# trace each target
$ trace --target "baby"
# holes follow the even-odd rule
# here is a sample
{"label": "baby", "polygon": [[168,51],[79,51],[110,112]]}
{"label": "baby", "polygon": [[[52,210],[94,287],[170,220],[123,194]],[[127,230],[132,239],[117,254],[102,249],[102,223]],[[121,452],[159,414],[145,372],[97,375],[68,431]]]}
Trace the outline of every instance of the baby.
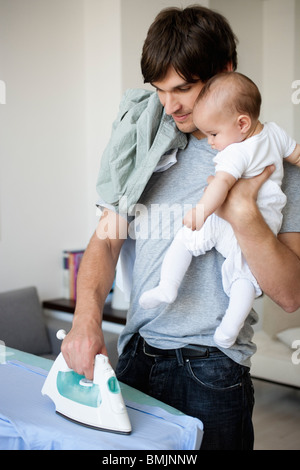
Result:
{"label": "baby", "polygon": [[154,308],[163,302],[170,303],[175,301],[182,280],[194,256],[202,255],[214,247],[224,256],[225,260],[222,266],[222,279],[224,291],[230,299],[228,308],[214,335],[214,340],[217,346],[228,348],[234,344],[247,316],[251,309],[255,298],[262,293],[242,254],[230,224],[214,214],[226,199],[229,191],[239,178],[250,178],[261,173],[267,165],[274,164],[276,168],[267,182],[262,186],[257,199],[258,207],[274,234],[278,234],[282,221],[282,210],[286,202],[286,198],[281,189],[283,174],[283,159],[300,167],[300,146],[274,123],[261,124],[259,117],[261,102],[261,95],[256,85],[244,75],[234,72],[226,72],[215,76],[207,82],[201,91],[195,105],[193,113],[195,125],[206,135],[212,148],[220,151],[214,159],[216,175],[206,189],[198,204],[184,216],[184,225],[177,233],[167,252],[162,264],[160,283],[157,287],[145,292],[140,298],[140,304],[144,309]]}

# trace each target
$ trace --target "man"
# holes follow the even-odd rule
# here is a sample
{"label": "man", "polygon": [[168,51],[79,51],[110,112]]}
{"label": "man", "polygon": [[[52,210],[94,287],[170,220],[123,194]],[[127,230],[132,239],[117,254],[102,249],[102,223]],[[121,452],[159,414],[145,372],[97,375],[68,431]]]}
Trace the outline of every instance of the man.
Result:
{"label": "man", "polygon": [[[118,379],[204,421],[203,449],[253,449],[253,429],[252,425],[253,391],[249,374],[250,358],[256,349],[251,341],[256,314],[250,314],[233,347],[223,351],[214,347],[213,334],[225,311],[228,300],[222,289],[221,274],[222,257],[213,250],[202,257],[193,259],[175,303],[146,311],[139,307],[138,300],[143,291],[154,286],[159,279],[161,260],[173,237],[175,227],[166,238],[163,228],[157,229],[155,209],[165,207],[190,207],[197,202],[214,170],[212,159],[215,154],[193,122],[192,113],[194,103],[205,82],[217,72],[236,69],[236,39],[227,22],[221,15],[200,6],[183,9],[168,9],[161,12],[150,28],[144,45],[141,64],[144,79],[155,87],[156,93],[130,91],[122,102],[112,139],[104,156],[98,183],[98,190],[106,208],[82,260],[77,289],[78,297],[72,330],[63,342],[62,351],[69,366],[92,379],[94,355],[106,352],[101,326],[102,308],[114,278],[116,265],[130,220],[121,214],[133,203],[139,203],[131,212],[136,216],[136,225],[129,224],[136,242],[136,250],[130,306],[126,325],[119,342],[120,359],[117,368]],[[238,181],[218,214],[231,223],[246,259],[262,290],[290,313],[299,307],[300,254],[299,171],[286,167],[285,185],[288,201],[281,234],[276,239],[265,223],[255,202],[260,187],[272,172],[269,167],[255,179]],[[165,217],[169,226],[169,218],[164,211],[159,216]],[[169,156],[176,152],[176,164]],[[166,166],[159,158],[168,157]],[[140,206],[146,209],[143,213],[137,211]],[[182,220],[182,213],[176,218]]]}

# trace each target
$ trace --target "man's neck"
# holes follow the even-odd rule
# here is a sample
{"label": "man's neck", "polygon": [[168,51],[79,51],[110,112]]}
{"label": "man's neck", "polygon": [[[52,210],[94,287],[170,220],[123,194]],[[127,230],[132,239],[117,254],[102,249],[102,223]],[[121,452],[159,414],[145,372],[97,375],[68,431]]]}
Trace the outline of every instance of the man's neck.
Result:
{"label": "man's neck", "polygon": [[193,132],[192,131],[192,135],[198,139],[199,140],[203,139],[207,136],[199,130],[198,129],[196,130]]}

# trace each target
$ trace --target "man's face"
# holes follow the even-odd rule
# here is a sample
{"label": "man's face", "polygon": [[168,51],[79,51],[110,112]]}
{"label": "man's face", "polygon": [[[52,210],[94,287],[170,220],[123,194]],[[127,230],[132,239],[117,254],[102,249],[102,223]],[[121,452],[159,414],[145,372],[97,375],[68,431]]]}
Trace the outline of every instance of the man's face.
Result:
{"label": "man's face", "polygon": [[166,76],[163,80],[152,83],[152,85],[156,88],[160,101],[164,108],[166,113],[167,114],[172,116],[179,130],[185,133],[193,133],[197,138],[201,138],[205,136],[196,127],[193,121],[193,110],[194,104],[204,84],[200,80],[195,83],[188,83],[171,67],[170,67]]}

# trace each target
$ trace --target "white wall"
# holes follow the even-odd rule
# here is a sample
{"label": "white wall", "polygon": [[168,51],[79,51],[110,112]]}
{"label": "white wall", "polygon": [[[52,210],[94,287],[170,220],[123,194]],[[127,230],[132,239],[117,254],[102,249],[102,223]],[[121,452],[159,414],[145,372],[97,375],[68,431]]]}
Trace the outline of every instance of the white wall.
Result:
{"label": "white wall", "polygon": [[86,155],[82,156],[86,160],[87,176],[88,216],[88,232],[92,233],[99,218],[95,209],[95,203],[97,199],[96,186],[96,178],[99,170],[100,158],[110,136],[112,123],[116,116],[122,93],[122,85],[121,22],[121,0],[84,0],[85,34],[85,59],[84,68],[86,81],[85,86],[86,94],[85,98],[86,108]]}
{"label": "white wall", "polygon": [[87,195],[85,149],[84,45],[83,6],[81,0],[0,0],[1,79],[6,83],[6,104],[1,107],[1,204],[0,213],[1,223],[0,246],[0,291],[33,284],[38,286],[41,296],[52,296],[60,293],[61,251],[65,248],[81,247],[87,240]]}
{"label": "white wall", "polygon": [[292,135],[294,134],[294,106],[291,100],[292,89],[291,84],[296,78],[296,63],[295,58],[297,49],[299,55],[299,45],[296,44],[296,0],[264,0],[263,4],[264,24],[263,47],[263,64],[264,86],[263,90],[264,106],[264,114],[266,120],[273,120],[283,127]]}
{"label": "white wall", "polygon": [[[184,0],[47,0],[0,0],[0,79],[6,83],[6,105],[0,104],[0,291],[35,284],[43,298],[61,295],[61,251],[66,248],[85,247],[97,221],[94,204],[96,196],[95,185],[101,154],[109,138],[112,122],[116,115],[122,92],[129,87],[144,87],[139,66],[141,51],[148,27],[162,8],[174,5],[186,6],[194,2]],[[297,47],[299,40],[300,0],[204,0],[202,4],[216,9],[227,16],[239,38],[239,70],[250,75],[262,88],[264,99],[264,115],[280,121],[299,135],[299,108],[291,103],[291,81],[298,79],[300,70]]]}

